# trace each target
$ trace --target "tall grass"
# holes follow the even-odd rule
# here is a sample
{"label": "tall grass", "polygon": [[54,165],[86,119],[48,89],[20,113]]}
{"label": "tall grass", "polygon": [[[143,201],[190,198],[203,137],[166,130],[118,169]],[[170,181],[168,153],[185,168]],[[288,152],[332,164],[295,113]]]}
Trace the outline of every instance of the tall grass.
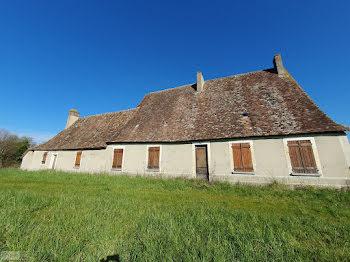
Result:
{"label": "tall grass", "polygon": [[217,183],[210,185],[203,182],[178,179],[170,180],[136,177],[76,174],[44,171],[34,172],[26,172],[15,169],[1,169],[0,174],[0,251],[17,251],[26,256],[29,261],[97,261],[112,255],[122,261],[191,261],[195,260],[212,261],[260,261],[265,260],[292,261],[323,261],[350,260],[350,192],[325,189],[306,188],[294,190],[290,190],[280,185],[257,187]]}

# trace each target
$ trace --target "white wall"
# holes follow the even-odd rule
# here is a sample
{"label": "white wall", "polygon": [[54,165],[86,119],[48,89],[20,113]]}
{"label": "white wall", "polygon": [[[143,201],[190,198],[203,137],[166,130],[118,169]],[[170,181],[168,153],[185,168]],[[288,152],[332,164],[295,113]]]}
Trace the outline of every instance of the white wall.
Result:
{"label": "white wall", "polygon": [[320,136],[314,137],[317,145],[318,152],[320,159],[322,170],[323,175],[326,177],[343,177],[345,176],[350,177],[350,172],[341,143],[340,142],[339,137],[335,136],[329,136],[323,135],[325,136]]}
{"label": "white wall", "polygon": [[[253,174],[233,173],[233,164],[231,142],[248,141],[240,139],[225,141],[211,141],[205,142],[208,147],[208,155],[210,180],[216,180],[247,183],[269,183],[275,180],[289,184],[307,184],[324,186],[328,185],[343,186],[350,182],[350,170],[344,151],[344,144],[343,137],[338,135],[319,135],[310,138],[314,143],[314,148],[316,161],[319,165],[320,177],[290,177],[291,169],[286,141],[289,137],[250,139],[254,169]],[[105,172],[115,174],[128,173],[126,174],[150,176],[157,174],[168,177],[180,177],[195,178],[195,157],[194,150],[195,144],[187,143],[179,144],[172,143],[158,144],[160,148],[160,170],[156,172],[147,170],[147,146],[153,146],[157,144],[123,144],[109,145],[105,150],[83,150],[80,168],[74,168],[76,151],[49,151],[45,165],[40,164],[44,151],[29,152],[24,158],[20,168],[34,170],[51,168],[53,154],[57,154],[56,170],[96,173]],[[124,148],[122,171],[112,170],[113,154],[114,148]],[[309,138],[302,135],[301,139]]]}
{"label": "white wall", "polygon": [[343,150],[345,157],[345,158],[347,162],[347,165],[350,169],[350,146],[348,138],[346,135],[341,135],[343,136],[339,136],[339,140]]}
{"label": "white wall", "polygon": [[26,167],[30,168],[35,165],[35,162],[33,160],[33,156],[34,152],[32,151],[28,151],[24,156],[22,159],[21,166],[22,169],[26,169]]}

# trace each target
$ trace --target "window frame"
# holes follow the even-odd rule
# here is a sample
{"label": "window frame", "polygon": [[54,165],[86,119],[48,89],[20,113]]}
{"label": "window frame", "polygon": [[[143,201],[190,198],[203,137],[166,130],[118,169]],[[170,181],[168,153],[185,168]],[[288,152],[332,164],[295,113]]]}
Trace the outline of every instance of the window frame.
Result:
{"label": "window frame", "polygon": [[[153,145],[149,144],[151,145],[147,145],[146,156],[146,166],[145,170],[148,172],[161,172],[162,154],[162,146],[158,144]],[[151,170],[148,166],[149,154],[149,148],[153,148],[151,147],[159,147],[159,165],[158,169],[154,169],[152,168]]]}
{"label": "window frame", "polygon": [[[317,177],[321,177],[323,173],[322,170],[319,156],[316,144],[314,137],[295,137],[291,138],[284,138],[283,141],[287,162],[288,172],[290,176],[296,176]],[[288,141],[298,141],[301,140],[310,140],[315,160],[316,166],[316,167],[318,171],[317,173],[299,173],[293,172],[293,169],[289,152]]]}
{"label": "window frame", "polygon": [[[123,172],[124,168],[125,158],[126,150],[125,146],[112,146],[112,157],[111,170],[117,172]],[[123,149],[123,150],[122,167],[120,168],[113,168],[114,154],[114,150],[116,149]]]}
{"label": "window frame", "polygon": [[[228,144],[230,158],[231,170],[232,170],[231,172],[232,174],[243,175],[255,175],[256,173],[256,163],[254,145],[253,140],[237,140],[233,141],[229,141]],[[232,145],[235,144],[240,144],[242,143],[249,143],[250,147],[251,158],[253,169],[253,171],[235,171],[234,161],[233,154]]]}

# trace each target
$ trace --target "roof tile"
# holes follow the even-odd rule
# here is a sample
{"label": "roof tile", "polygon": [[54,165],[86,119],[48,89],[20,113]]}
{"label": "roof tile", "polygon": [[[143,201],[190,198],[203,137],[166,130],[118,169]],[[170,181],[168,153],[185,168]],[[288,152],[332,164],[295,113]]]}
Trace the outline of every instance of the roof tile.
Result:
{"label": "roof tile", "polygon": [[259,136],[268,136],[298,134],[349,131],[350,129],[333,121],[318,107],[289,74],[283,77],[278,76],[274,69],[260,71],[205,81],[203,92],[196,92],[194,84],[188,85],[147,94],[136,109],[85,117],[79,119],[74,125],[63,131],[46,143],[36,147],[36,150],[96,149],[106,147],[106,142],[173,142],[207,140]]}

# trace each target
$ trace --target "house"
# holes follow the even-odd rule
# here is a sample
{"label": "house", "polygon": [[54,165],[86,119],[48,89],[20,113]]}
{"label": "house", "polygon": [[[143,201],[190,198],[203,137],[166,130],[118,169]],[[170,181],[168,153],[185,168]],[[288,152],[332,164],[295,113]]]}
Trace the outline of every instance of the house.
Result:
{"label": "house", "polygon": [[20,168],[30,170],[51,169],[68,171],[91,172],[107,172],[113,174],[128,174],[132,175],[198,178],[214,181],[224,181],[259,184],[265,184],[274,181],[292,185],[309,185],[338,187],[346,187],[350,185],[350,147],[345,131],[350,131],[349,127],[334,122],[318,107],[284,68],[280,55],[275,55],[274,60],[274,67],[270,69],[204,81],[202,74],[197,72],[197,83],[147,94],[136,108],[124,111],[81,117],[76,109],[69,112],[66,129],[47,142],[38,146],[27,152]]}

